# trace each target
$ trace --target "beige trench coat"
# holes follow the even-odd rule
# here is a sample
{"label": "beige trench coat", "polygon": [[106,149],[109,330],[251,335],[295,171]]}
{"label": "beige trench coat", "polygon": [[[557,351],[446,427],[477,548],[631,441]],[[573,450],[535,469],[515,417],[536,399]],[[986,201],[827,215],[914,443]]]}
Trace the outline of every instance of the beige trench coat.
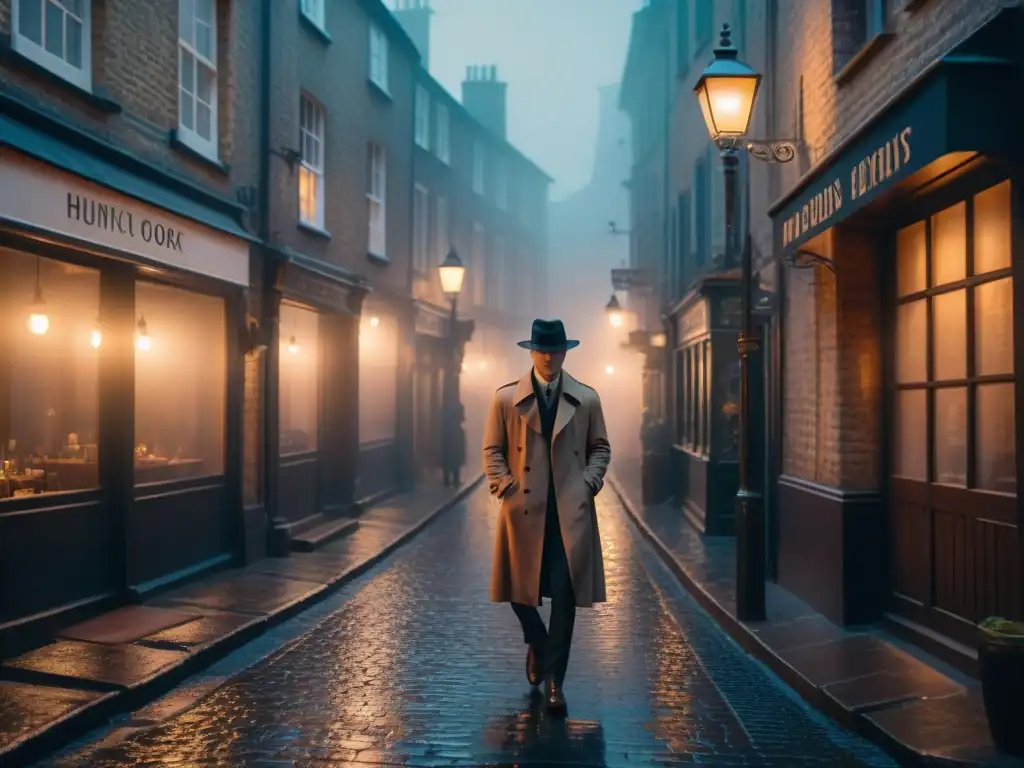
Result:
{"label": "beige trench coat", "polygon": [[[541,568],[548,494],[549,471],[539,409],[533,388],[532,371],[518,381],[500,388],[494,394],[485,428],[483,462],[491,494],[501,498],[490,588],[490,601],[539,605]],[[596,391],[562,372],[562,394],[554,426],[551,465],[553,470],[559,520],[577,606],[588,607],[607,600],[602,551],[594,498],[603,486],[611,455],[600,399]]]}

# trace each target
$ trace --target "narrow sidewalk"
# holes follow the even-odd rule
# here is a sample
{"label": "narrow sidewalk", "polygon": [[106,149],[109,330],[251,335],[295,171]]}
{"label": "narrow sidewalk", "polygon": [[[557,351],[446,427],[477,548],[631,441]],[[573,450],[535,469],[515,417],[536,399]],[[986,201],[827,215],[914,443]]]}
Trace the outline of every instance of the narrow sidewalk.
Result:
{"label": "narrow sidewalk", "polygon": [[688,591],[742,647],[765,664],[811,704],[845,726],[878,743],[903,764],[938,766],[1024,766],[1024,762],[999,754],[992,745],[978,683],[954,672],[922,652],[908,652],[873,627],[841,628],[775,583],[767,583],[767,622],[742,622],[735,617],[735,539],[731,537],[704,537],[691,526],[679,510],[667,505],[642,505],[639,461],[621,462],[608,480],[630,517]]}
{"label": "narrow sidewalk", "polygon": [[477,487],[483,476],[475,472],[458,491],[434,485],[392,498],[362,512],[352,533],[314,552],[260,560],[245,567],[225,570],[159,595],[141,604],[124,607],[63,630],[51,643],[0,664],[0,763],[6,768],[32,761],[121,713],[135,711],[211,663],[315,603],[382,561]]}

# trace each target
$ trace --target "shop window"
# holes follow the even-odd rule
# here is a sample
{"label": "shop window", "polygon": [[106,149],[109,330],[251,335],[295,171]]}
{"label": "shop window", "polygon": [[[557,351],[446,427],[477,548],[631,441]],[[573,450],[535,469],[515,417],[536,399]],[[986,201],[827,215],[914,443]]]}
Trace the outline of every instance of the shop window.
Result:
{"label": "shop window", "polygon": [[282,303],[280,313],[279,414],[280,452],[282,456],[317,451],[319,424],[320,361],[321,349],[319,329],[319,316],[315,311],[289,303]]}
{"label": "shop window", "polygon": [[709,377],[710,367],[710,347],[708,341],[701,341],[676,352],[678,381],[677,388],[677,433],[676,442],[699,454],[707,454],[710,443],[710,411],[711,403]]}
{"label": "shop window", "polygon": [[[893,473],[900,478],[1008,493],[1016,493],[1016,479],[1013,341],[1013,286],[1010,274],[1010,188],[1008,180],[900,231],[897,236],[897,286],[895,384],[896,429]],[[924,226],[930,227],[930,243],[924,243]],[[968,221],[973,221],[973,237],[967,238]],[[929,266],[926,289],[922,264]],[[925,349],[931,352],[930,366],[926,365]]]}
{"label": "shop window", "polygon": [[135,483],[139,484],[220,475],[224,472],[226,371],[226,328],[225,305],[222,299],[154,283],[137,282],[135,294],[137,320],[135,364]]}
{"label": "shop window", "polygon": [[360,443],[367,443],[395,439],[397,424],[398,328],[395,318],[385,314],[374,314],[372,308],[364,308],[359,337],[359,417]]}
{"label": "shop window", "polygon": [[0,502],[29,495],[96,488],[98,484],[98,361],[102,339],[99,317],[99,272],[11,250],[0,249],[3,277],[0,281],[0,315],[6,332],[0,336]]}

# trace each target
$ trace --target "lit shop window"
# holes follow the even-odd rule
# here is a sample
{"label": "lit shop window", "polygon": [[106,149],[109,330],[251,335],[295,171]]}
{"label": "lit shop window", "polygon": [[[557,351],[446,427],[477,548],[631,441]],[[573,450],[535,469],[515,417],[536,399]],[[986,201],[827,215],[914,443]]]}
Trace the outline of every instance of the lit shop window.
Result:
{"label": "lit shop window", "polygon": [[315,311],[285,302],[281,307],[280,331],[281,337],[279,375],[280,455],[290,455],[316,451],[318,446],[320,358],[319,316]]}

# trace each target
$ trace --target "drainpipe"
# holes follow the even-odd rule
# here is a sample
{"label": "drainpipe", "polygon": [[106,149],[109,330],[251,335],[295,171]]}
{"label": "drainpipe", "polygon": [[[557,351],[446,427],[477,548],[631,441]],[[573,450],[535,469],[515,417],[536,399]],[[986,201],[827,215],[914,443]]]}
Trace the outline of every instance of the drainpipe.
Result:
{"label": "drainpipe", "polygon": [[267,544],[269,554],[285,555],[290,546],[278,541],[274,534],[274,523],[278,509],[279,431],[278,390],[279,350],[279,302],[275,287],[277,280],[277,258],[270,251],[272,232],[270,215],[272,206],[271,175],[272,56],[273,47],[272,22],[274,0],[263,0],[261,4],[261,40],[259,150],[259,177],[261,209],[259,235],[262,242],[262,322],[267,332],[265,336],[267,347],[264,357],[263,440],[263,502],[267,525]]}

